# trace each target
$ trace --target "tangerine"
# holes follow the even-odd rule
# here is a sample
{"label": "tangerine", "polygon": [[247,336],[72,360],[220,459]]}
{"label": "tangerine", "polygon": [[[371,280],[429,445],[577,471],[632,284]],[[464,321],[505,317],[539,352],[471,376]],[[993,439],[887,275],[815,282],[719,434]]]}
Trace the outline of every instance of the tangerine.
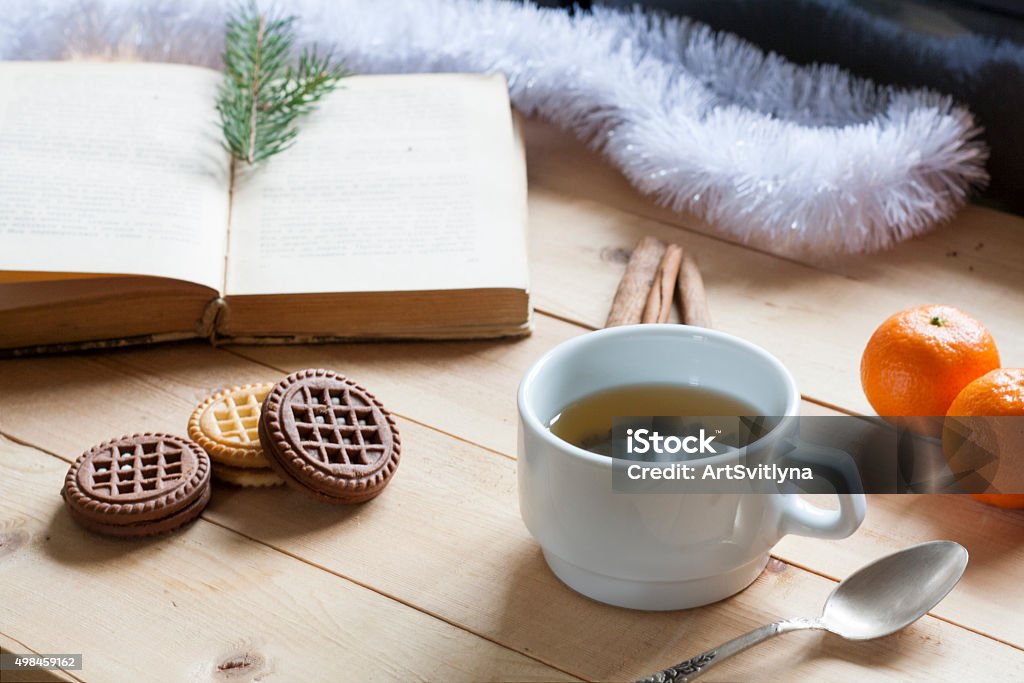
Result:
{"label": "tangerine", "polygon": [[980,322],[955,307],[943,305],[927,305],[900,311],[883,322],[869,339],[861,360],[861,381],[866,397],[878,414],[884,417],[908,417],[907,424],[913,431],[933,436],[941,434],[941,419],[962,389],[972,381],[999,366],[999,356],[993,337]]}
{"label": "tangerine", "polygon": [[[1024,417],[1024,368],[1004,368],[991,371],[969,383],[957,396],[949,407],[948,415],[952,417]],[[982,420],[973,425],[968,421],[963,422],[972,433],[971,438],[979,443],[983,449],[993,452],[1001,462],[995,476],[1004,483],[1000,488],[1021,490],[1024,466],[1024,422],[989,420],[986,425]],[[997,494],[980,493],[971,495],[981,502],[1004,508],[1024,508],[1024,494]],[[950,459],[959,455],[964,460],[964,449],[956,430],[948,429],[943,434],[944,447]],[[972,455],[968,447],[965,454],[968,458]]]}

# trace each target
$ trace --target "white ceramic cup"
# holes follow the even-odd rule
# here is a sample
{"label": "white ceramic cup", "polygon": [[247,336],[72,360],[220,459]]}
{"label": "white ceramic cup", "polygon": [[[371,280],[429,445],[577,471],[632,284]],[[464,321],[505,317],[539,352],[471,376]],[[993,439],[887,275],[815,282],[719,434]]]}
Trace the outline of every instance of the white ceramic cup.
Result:
{"label": "white ceramic cup", "polygon": [[[695,607],[725,598],[747,587],[765,567],[771,549],[787,533],[832,539],[850,536],[862,523],[866,507],[863,493],[841,493],[836,511],[817,507],[795,494],[703,493],[655,494],[613,492],[611,459],[564,442],[545,426],[566,406],[596,391],[639,383],[673,383],[703,387],[739,397],[768,416],[797,416],[801,398],[790,372],[767,351],[736,337],[708,329],[679,325],[632,325],[601,330],[570,339],[548,352],[529,369],[519,387],[518,490],[522,519],[541,547],[549,567],[566,585],[591,598],[617,606],[648,610],[668,610]],[[760,438],[757,443],[769,446],[772,440],[790,437],[795,417]],[[732,451],[698,461],[727,463],[739,457]],[[847,482],[846,490],[856,490],[857,483]]]}

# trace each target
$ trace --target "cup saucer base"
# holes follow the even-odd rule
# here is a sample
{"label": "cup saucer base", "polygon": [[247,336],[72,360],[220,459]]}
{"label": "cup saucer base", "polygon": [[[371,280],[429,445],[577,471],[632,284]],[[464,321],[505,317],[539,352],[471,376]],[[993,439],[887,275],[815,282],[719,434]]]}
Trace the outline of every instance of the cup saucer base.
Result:
{"label": "cup saucer base", "polygon": [[645,581],[612,577],[588,570],[571,563],[544,549],[543,553],[550,570],[565,584],[580,594],[597,601],[614,606],[647,611],[666,611],[693,608],[713,603],[731,596],[746,588],[756,579],[767,564],[768,553],[746,564],[724,573],[702,578],[676,581]]}

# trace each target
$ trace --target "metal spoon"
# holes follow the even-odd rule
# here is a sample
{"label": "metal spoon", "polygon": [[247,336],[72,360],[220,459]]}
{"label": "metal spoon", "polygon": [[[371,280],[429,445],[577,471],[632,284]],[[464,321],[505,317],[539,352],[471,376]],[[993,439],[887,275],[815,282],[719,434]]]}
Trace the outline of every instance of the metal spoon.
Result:
{"label": "metal spoon", "polygon": [[920,544],[883,557],[861,568],[838,585],[827,599],[820,617],[787,619],[764,626],[727,642],[720,646],[643,679],[638,683],[682,683],[692,681],[720,662],[774,636],[798,630],[826,630],[847,639],[858,640],[874,639],[895,633],[922,617],[949,593],[961,577],[968,563],[968,553],[964,547],[952,541],[933,541]]}

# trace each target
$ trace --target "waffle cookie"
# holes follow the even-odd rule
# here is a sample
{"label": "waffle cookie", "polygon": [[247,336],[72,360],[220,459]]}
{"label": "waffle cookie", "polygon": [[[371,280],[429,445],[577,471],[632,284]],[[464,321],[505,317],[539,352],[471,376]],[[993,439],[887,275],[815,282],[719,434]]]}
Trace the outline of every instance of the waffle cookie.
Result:
{"label": "waffle cookie", "polygon": [[210,460],[204,450],[188,439],[160,433],[147,433],[125,436],[99,445],[82,454],[70,467],[61,492],[72,518],[85,528],[108,535],[126,537],[150,536],[171,531],[195,519],[207,504],[210,496]]}
{"label": "waffle cookie", "polygon": [[389,482],[399,463],[400,441],[394,420],[379,401],[363,387],[331,370],[309,369],[291,374],[276,385],[265,400],[259,424],[260,438],[271,466],[291,488],[320,501],[339,504],[364,502],[378,495]]}
{"label": "waffle cookie", "polygon": [[274,385],[270,383],[242,385],[228,388],[210,395],[193,411],[188,424],[188,435],[207,452],[213,462],[213,475],[219,480],[242,486],[271,486],[285,483],[270,468],[258,436],[258,423],[262,403]]}

